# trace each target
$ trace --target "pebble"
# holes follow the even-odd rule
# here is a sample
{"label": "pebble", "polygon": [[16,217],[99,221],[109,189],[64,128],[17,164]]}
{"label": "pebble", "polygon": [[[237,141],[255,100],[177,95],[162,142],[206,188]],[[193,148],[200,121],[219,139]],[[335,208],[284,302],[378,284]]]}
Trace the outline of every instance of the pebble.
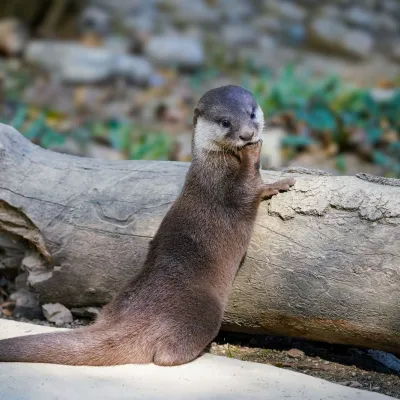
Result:
{"label": "pebble", "polygon": [[173,66],[189,68],[194,68],[199,67],[204,63],[205,59],[203,44],[200,39],[181,35],[169,34],[170,35],[156,36],[152,37],[147,44],[145,50],[145,54],[154,62],[159,65],[166,66]]}
{"label": "pebble", "polygon": [[111,16],[104,8],[96,6],[87,6],[82,13],[79,20],[79,27],[81,32],[92,32],[102,36],[106,36],[110,32],[111,26]]}
{"label": "pebble", "polygon": [[298,349],[294,348],[291,349],[287,351],[287,355],[292,358],[301,358],[305,356],[304,352]]}
{"label": "pebble", "polygon": [[366,58],[371,55],[374,45],[374,39],[370,33],[356,29],[349,29],[342,23],[336,19],[324,18],[318,18],[310,24],[310,36],[313,45],[318,48],[328,47],[332,52],[340,53],[345,53],[351,56],[362,58]]}
{"label": "pebble", "polygon": [[57,326],[61,326],[73,322],[73,317],[71,311],[61,304],[59,303],[55,303],[53,304],[46,304],[42,305],[43,314],[48,321],[53,323]]}
{"label": "pebble", "polygon": [[363,386],[362,384],[356,381],[351,381],[349,385],[347,386],[354,388],[362,388]]}
{"label": "pebble", "polygon": [[30,308],[34,308],[38,306],[38,301],[35,294],[26,289],[20,289],[10,295],[10,299],[14,301],[16,304],[16,306],[18,306]]}
{"label": "pebble", "polygon": [[306,10],[302,7],[294,3],[288,1],[274,0],[266,0],[265,5],[266,9],[277,14],[286,19],[294,21],[302,21],[306,18],[307,14]]}

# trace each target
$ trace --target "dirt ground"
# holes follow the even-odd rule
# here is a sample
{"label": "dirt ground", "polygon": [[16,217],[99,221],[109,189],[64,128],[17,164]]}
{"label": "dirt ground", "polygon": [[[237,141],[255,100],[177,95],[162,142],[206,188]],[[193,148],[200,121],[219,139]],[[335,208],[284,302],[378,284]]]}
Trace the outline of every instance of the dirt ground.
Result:
{"label": "dirt ground", "polygon": [[209,350],[212,354],[221,355],[242,360],[268,364],[302,373],[344,385],[384,394],[400,399],[400,375],[372,358],[366,350],[342,345],[336,345],[282,337],[258,335],[248,335],[222,332],[211,345]]}
{"label": "dirt ground", "polygon": [[[248,361],[269,364],[281,368],[285,368],[347,386],[385,394],[400,399],[400,375],[374,359],[368,354],[367,350],[353,347],[315,342],[291,338],[261,335],[250,335],[227,332],[221,332],[212,344],[206,350],[212,354]],[[43,325],[50,326],[53,325],[47,321],[39,320],[29,320],[22,318],[7,317],[0,314],[0,318],[5,318]],[[91,323],[85,319],[75,319],[72,324],[66,324],[65,327],[74,328]]]}

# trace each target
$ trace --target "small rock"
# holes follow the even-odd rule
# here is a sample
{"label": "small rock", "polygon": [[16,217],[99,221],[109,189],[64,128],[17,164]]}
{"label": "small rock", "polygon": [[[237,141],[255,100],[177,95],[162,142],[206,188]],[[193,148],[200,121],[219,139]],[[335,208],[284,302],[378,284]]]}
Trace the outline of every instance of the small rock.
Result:
{"label": "small rock", "polygon": [[268,11],[273,12],[279,15],[283,18],[295,21],[301,22],[306,18],[307,14],[306,10],[302,7],[296,4],[287,1],[273,0],[265,0],[265,6]]}
{"label": "small rock", "polygon": [[10,18],[0,20],[0,53],[3,53],[8,56],[12,56],[20,54],[23,50],[27,41],[27,34],[24,25],[16,19]]}
{"label": "small rock", "polygon": [[373,391],[379,391],[380,390],[380,386],[375,386],[370,389]]}
{"label": "small rock", "polygon": [[125,77],[137,83],[147,83],[153,74],[153,70],[149,61],[144,58],[139,56],[129,55],[124,53],[128,46],[125,42],[118,45],[112,45],[110,41],[106,46],[96,48],[84,46],[78,43],[73,42],[47,41],[38,40],[30,43],[27,48],[26,57],[28,61],[37,63],[49,71],[58,72],[61,78],[65,82],[82,83],[94,83],[104,81],[115,75]]}
{"label": "small rock", "polygon": [[354,388],[362,388],[363,386],[362,384],[356,381],[351,381],[349,385],[347,386]]}
{"label": "small rock", "polygon": [[292,348],[286,352],[289,357],[294,358],[301,358],[305,356],[304,352],[298,349],[294,348]]}
{"label": "small rock", "polygon": [[110,32],[110,28],[111,20],[109,13],[104,9],[100,7],[96,6],[90,6],[85,9],[81,15],[79,22],[79,27],[81,32],[92,32],[102,36],[106,36]]}
{"label": "small rock", "polygon": [[108,36],[104,39],[103,44],[103,46],[114,53],[122,54],[126,54],[129,53],[131,48],[133,44],[131,40],[129,38],[122,36]]}
{"label": "small rock", "polygon": [[103,48],[94,48],[78,45],[74,48],[69,49],[65,55],[61,66],[61,76],[63,81],[74,83],[94,83],[104,81],[110,78],[114,71],[114,67],[116,60],[115,54],[107,49]]}
{"label": "small rock", "polygon": [[159,65],[168,66],[175,66],[189,68],[193,68],[201,66],[204,63],[205,59],[203,44],[200,39],[179,35],[170,34],[163,36],[155,36],[150,39],[145,48],[145,52],[149,58]]}
{"label": "small rock", "polygon": [[349,381],[340,381],[342,382],[338,382],[338,384],[345,386],[349,386],[351,382]]}
{"label": "small rock", "polygon": [[155,19],[154,13],[150,12],[144,12],[140,13],[134,13],[133,15],[129,15],[125,16],[121,22],[126,31],[138,42],[141,43],[145,42],[150,36],[154,30],[156,24]]}
{"label": "small rock", "polygon": [[150,62],[146,58],[139,56],[123,54],[115,58],[115,67],[114,74],[119,76],[124,77],[133,82],[139,84],[145,84],[149,83],[151,79],[154,74],[153,68]]}
{"label": "small rock", "polygon": [[350,54],[362,58],[366,58],[371,55],[374,45],[374,39],[369,33],[357,30],[348,30],[345,34],[342,40],[342,45],[344,50]]}
{"label": "small rock", "polygon": [[355,29],[348,29],[338,20],[326,18],[318,18],[310,24],[310,37],[312,45],[319,48],[329,49],[333,52],[341,53],[345,53],[354,57],[365,58],[372,54],[374,43],[374,39],[369,33]]}
{"label": "small rock", "polygon": [[[20,274],[15,278],[15,287],[18,292],[21,289],[26,289],[27,286],[28,274],[27,272],[24,272]],[[0,285],[1,287],[1,283]]]}
{"label": "small rock", "polygon": [[258,41],[259,47],[262,49],[273,49],[275,48],[277,44],[276,39],[268,35],[257,35],[259,36]]}
{"label": "small rock", "polygon": [[223,17],[230,22],[238,22],[253,16],[253,9],[252,4],[246,0],[221,0],[219,3],[219,7],[221,8]]}
{"label": "small rock", "polygon": [[190,25],[194,24],[198,24],[203,26],[219,24],[218,23],[220,20],[220,14],[219,9],[212,8],[206,5],[203,1],[199,0],[193,0],[189,1],[180,2],[179,7],[176,7],[172,14],[173,20],[179,24]]}
{"label": "small rock", "polygon": [[386,11],[392,14],[394,13],[398,13],[400,10],[400,6],[397,0],[382,0],[384,1],[380,1],[385,11]]}
{"label": "small rock", "polygon": [[371,27],[375,17],[374,14],[360,7],[353,7],[345,13],[345,18],[347,22],[353,25],[365,28]]}
{"label": "small rock", "polygon": [[71,311],[73,315],[77,317],[84,318],[96,319],[100,313],[101,309],[97,307],[82,307],[78,308],[72,308]]}
{"label": "small rock", "polygon": [[11,293],[10,299],[14,301],[16,304],[16,306],[31,308],[37,307],[38,305],[39,304],[35,294],[26,289],[20,289],[12,294]]}
{"label": "small rock", "polygon": [[397,20],[393,17],[387,14],[382,14],[375,15],[374,22],[374,27],[377,33],[386,32],[390,33],[394,33],[398,31],[399,30],[399,26]]}
{"label": "small rock", "polygon": [[352,372],[351,374],[353,377],[356,376],[356,372]]}
{"label": "small rock", "polygon": [[53,304],[44,304],[42,307],[43,313],[46,319],[50,322],[55,323],[56,326],[61,326],[65,324],[73,322],[73,317],[70,310],[66,308],[66,307],[59,303]]}

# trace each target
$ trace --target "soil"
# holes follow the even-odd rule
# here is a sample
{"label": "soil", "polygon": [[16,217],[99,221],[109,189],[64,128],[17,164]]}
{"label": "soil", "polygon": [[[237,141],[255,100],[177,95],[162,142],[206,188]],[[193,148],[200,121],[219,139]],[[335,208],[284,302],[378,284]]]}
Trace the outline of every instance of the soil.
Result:
{"label": "soil", "polygon": [[308,341],[294,338],[258,335],[249,335],[226,332],[221,332],[214,342],[210,345],[210,352],[217,355],[221,355],[246,361],[268,364],[313,376],[343,385],[384,394],[400,399],[400,375],[372,358],[365,349],[356,348],[347,346]]}
{"label": "soil", "polygon": [[[375,360],[369,355],[367,350],[348,346],[308,341],[294,338],[260,335],[251,335],[226,332],[221,332],[212,344],[206,350],[212,354],[248,361],[272,365],[276,367],[288,369],[347,386],[384,394],[400,399],[400,375],[386,366]],[[30,320],[23,318],[6,317],[0,313],[0,318],[5,318],[42,325],[54,326],[46,320]],[[89,320],[76,318],[72,324],[65,324],[64,327],[74,328],[89,324]]]}

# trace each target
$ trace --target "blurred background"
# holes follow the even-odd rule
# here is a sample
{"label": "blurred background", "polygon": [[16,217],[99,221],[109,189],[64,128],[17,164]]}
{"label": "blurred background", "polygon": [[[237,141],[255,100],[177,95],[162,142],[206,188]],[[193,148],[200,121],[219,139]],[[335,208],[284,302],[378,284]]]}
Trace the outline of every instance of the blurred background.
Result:
{"label": "blurred background", "polygon": [[254,93],[266,116],[262,162],[264,168],[299,166],[323,169],[335,174],[353,174],[361,172],[400,178],[400,0],[148,0],[0,0],[0,121],[14,126],[33,142],[59,152],[105,159],[149,159],[190,161],[192,110],[199,97],[210,88],[231,83],[242,85]]}

